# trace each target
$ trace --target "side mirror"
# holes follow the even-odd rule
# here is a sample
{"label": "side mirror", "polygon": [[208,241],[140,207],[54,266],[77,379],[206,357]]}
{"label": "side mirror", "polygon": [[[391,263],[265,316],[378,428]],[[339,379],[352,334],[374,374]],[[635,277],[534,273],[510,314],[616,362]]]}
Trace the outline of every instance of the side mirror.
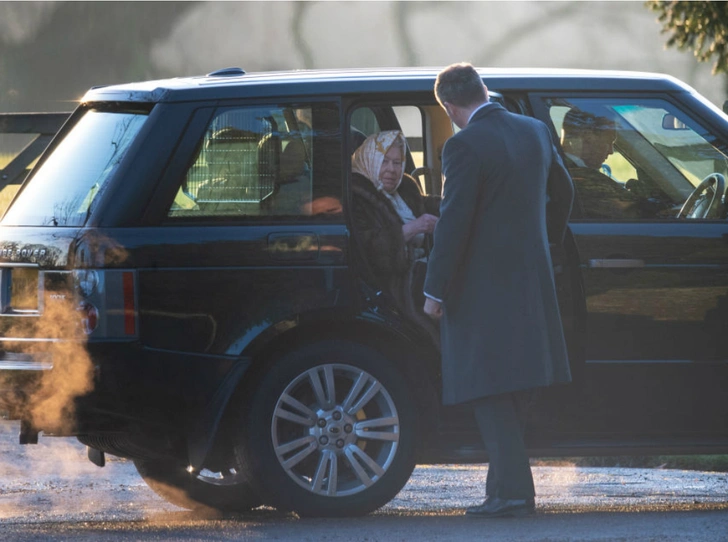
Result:
{"label": "side mirror", "polygon": [[666,130],[689,130],[688,126],[672,114],[664,114],[662,121],[662,128]]}

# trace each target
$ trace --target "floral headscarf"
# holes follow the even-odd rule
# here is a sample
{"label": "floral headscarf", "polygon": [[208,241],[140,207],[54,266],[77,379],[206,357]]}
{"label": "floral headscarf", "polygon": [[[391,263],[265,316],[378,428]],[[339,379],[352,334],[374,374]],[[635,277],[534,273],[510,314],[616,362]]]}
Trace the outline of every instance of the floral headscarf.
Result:
{"label": "floral headscarf", "polygon": [[[404,154],[406,147],[406,140],[402,132],[398,130],[390,130],[369,135],[356,151],[352,154],[352,168],[354,172],[362,175],[371,181],[378,190],[382,190],[383,186],[379,179],[379,174],[385,155],[394,143],[399,139]],[[395,192],[405,172],[405,165],[403,159],[402,169],[399,182],[395,188]]]}

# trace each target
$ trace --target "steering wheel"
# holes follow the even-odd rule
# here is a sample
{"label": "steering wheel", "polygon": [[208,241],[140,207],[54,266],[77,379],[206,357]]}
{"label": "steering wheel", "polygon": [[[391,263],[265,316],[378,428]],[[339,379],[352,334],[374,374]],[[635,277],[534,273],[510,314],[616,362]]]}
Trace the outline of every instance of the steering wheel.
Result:
{"label": "steering wheel", "polygon": [[708,219],[723,218],[725,211],[724,197],[726,193],[726,182],[724,176],[718,173],[712,173],[705,178],[694,190],[685,202],[677,215],[677,218],[697,218]]}

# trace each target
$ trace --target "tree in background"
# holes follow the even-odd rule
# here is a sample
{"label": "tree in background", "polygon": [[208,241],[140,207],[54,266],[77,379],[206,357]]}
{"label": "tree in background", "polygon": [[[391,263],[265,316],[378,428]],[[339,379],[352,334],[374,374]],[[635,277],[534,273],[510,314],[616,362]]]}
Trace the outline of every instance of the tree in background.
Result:
{"label": "tree in background", "polygon": [[[164,38],[186,12],[194,7],[197,2],[37,2],[0,2],[0,60],[0,111],[71,111],[87,89],[94,85],[119,83],[174,75],[153,67],[149,59],[149,51],[153,43]],[[35,25],[28,25],[27,15],[35,10],[42,10],[41,16],[35,18]],[[31,26],[35,29],[22,39],[23,30]],[[9,31],[16,29],[17,37]]]}
{"label": "tree in background", "polygon": [[671,33],[666,45],[670,47],[676,47],[681,50],[692,49],[697,59],[702,62],[715,61],[712,70],[714,75],[719,73],[728,74],[728,2],[700,1],[670,1],[648,0],[646,4],[648,8],[659,13],[658,19],[663,25],[662,33]]}

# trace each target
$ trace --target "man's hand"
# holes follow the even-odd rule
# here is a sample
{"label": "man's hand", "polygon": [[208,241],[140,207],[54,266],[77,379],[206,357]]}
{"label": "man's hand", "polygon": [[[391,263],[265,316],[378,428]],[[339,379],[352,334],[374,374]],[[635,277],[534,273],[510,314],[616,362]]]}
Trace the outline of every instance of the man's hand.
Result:
{"label": "man's hand", "polygon": [[442,307],[440,303],[426,296],[424,307],[424,313],[435,320],[439,320],[442,316]]}

